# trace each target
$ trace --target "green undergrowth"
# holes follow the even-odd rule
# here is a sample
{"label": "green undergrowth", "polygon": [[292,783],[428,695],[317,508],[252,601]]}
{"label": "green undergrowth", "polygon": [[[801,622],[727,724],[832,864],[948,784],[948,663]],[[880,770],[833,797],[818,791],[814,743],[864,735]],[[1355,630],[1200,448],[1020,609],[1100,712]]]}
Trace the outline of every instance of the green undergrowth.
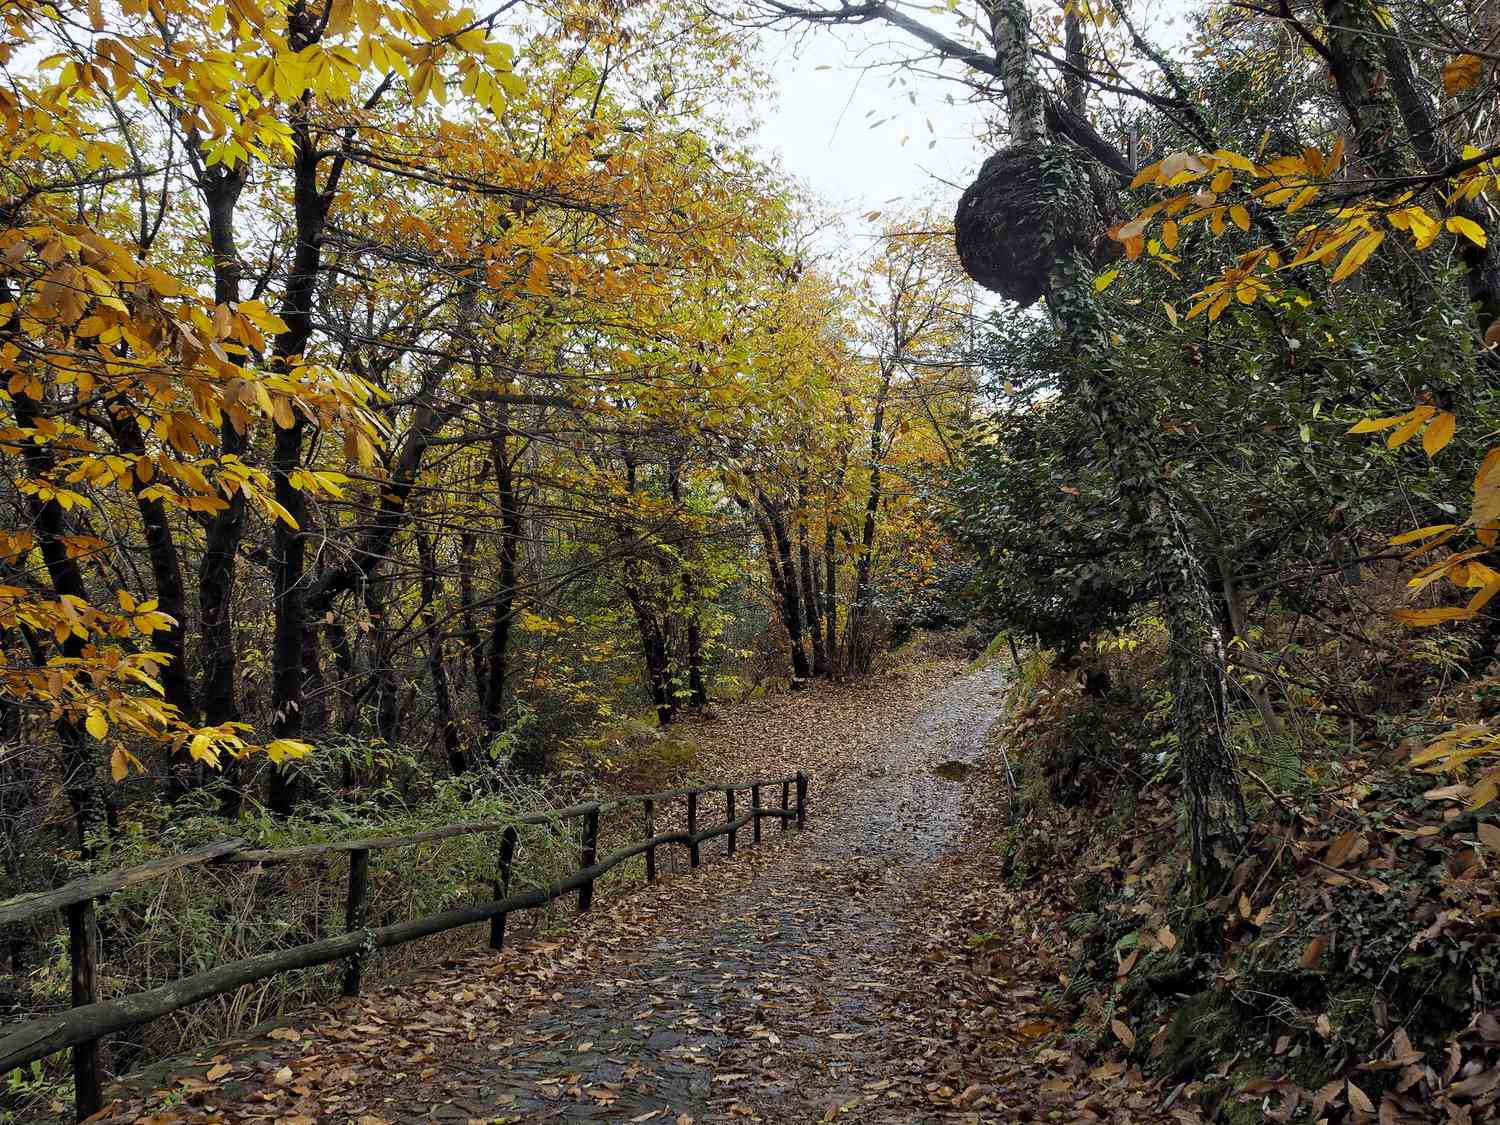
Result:
{"label": "green undergrowth", "polygon": [[701,747],[688,726],[677,724],[664,728],[657,725],[655,719],[642,717],[625,720],[611,726],[590,742],[588,753],[597,774],[613,789],[626,792],[645,793],[660,791],[698,780],[696,766]]}
{"label": "green undergrowth", "polygon": [[1083,1050],[1123,1051],[1114,1021],[1131,1030],[1129,1060],[1172,1084],[1185,1083],[1211,1118],[1234,1123],[1264,1120],[1262,1106],[1300,1105],[1301,1121],[1316,1091],[1325,1090],[1334,1119],[1350,1105],[1349,1081],[1376,1105],[1402,1082],[1405,1098],[1443,1097],[1393,1061],[1416,1051],[1440,1076],[1455,1058],[1470,1069],[1493,1066],[1494,1046],[1470,1029],[1500,998],[1500,898],[1496,856],[1481,831],[1487,815],[1466,811],[1462,791],[1407,767],[1405,749],[1432,732],[1431,710],[1373,715],[1362,738],[1351,741],[1346,726],[1311,715],[1269,737],[1249,710],[1237,712],[1234,730],[1252,827],[1227,879],[1206,901],[1195,901],[1181,857],[1185,834],[1175,751],[1157,672],[1164,649],[1161,634],[1148,622],[1136,634],[1141,644],[1103,659],[1112,684],[1104,696],[1086,695],[1077,674],[1054,667],[1045,655],[1029,656],[1015,687],[1016,705],[996,737],[1016,772],[1024,815],[999,840],[999,867],[1010,883],[1039,897],[1064,920],[1060,944],[1068,965],[1052,1000],[1072,1012],[1074,1039]]}
{"label": "green undergrowth", "polygon": [[[185,868],[110,896],[99,905],[101,1000],[125,996],[239,959],[305,944],[344,932],[349,859],[341,853],[278,864],[211,864]],[[470,783],[436,781],[420,799],[405,800],[380,786],[353,799],[333,790],[319,790],[300,815],[282,820],[253,807],[231,824],[221,817],[213,788],[167,806],[143,806],[121,822],[106,848],[89,863],[75,861],[62,875],[74,876],[126,867],[234,835],[256,848],[283,848],[374,836],[404,836],[440,825],[476,821],[507,821],[576,800],[577,788],[508,778],[477,794]],[[370,851],[366,923],[378,927],[490,898],[497,873],[500,830]],[[336,997],[342,966],[336,964],[273,976],[108,1039],[106,1065],[116,1073],[238,1034],[290,1011]],[[578,820],[558,825],[520,825],[511,892],[544,885],[577,870]],[[69,976],[66,930],[38,933],[22,971],[14,977],[17,1006],[34,1015],[68,1006]],[[367,988],[483,945],[488,930],[480,924],[372,953],[365,966]],[[14,1073],[0,1096],[0,1120],[53,1100],[66,1101],[66,1057],[59,1053],[44,1066]],[[561,901],[513,919],[513,927],[547,927],[571,913],[571,904]],[[618,845],[639,827],[606,813],[601,826],[600,853]],[[600,881],[596,893],[605,894],[619,881],[641,879],[640,865],[626,863]]]}

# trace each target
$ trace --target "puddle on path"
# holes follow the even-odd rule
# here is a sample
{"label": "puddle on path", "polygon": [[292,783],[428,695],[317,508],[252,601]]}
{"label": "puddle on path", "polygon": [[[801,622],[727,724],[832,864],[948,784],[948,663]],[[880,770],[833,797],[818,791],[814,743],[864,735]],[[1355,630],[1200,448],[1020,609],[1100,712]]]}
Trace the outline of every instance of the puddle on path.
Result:
{"label": "puddle on path", "polygon": [[933,772],[941,779],[952,782],[961,782],[966,780],[973,767],[970,763],[956,760],[952,760],[939,764],[933,768]]}

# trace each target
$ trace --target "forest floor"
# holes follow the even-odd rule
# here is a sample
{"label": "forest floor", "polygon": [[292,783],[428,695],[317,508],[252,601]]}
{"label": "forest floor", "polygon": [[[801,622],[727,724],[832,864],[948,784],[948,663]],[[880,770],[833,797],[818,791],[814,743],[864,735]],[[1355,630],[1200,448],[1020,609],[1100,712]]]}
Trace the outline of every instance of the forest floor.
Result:
{"label": "forest floor", "polygon": [[[862,738],[830,747],[829,769],[815,772],[806,832],[769,831],[758,848],[744,831],[739,856],[603,902],[558,933],[533,938],[501,954],[475,953],[411,981],[307,1013],[263,1035],[120,1092],[99,1121],[458,1122],[857,1122],[1022,1121],[1197,1122],[1195,1110],[1122,1062],[1084,1058],[1068,1049],[1048,935],[1026,921],[1026,903],[993,875],[996,834],[1005,828],[1004,771],[987,768],[987,733],[1003,707],[1003,676],[996,666],[966,673],[950,662],[897,675],[890,691],[903,705],[863,708]],[[762,763],[744,760],[752,723],[779,709],[769,702],[719,717],[720,747],[738,747],[736,766],[754,772]],[[835,688],[820,707],[811,695],[785,704],[807,712],[785,728],[805,750],[821,712],[861,711]],[[766,757],[796,756],[770,736]]]}

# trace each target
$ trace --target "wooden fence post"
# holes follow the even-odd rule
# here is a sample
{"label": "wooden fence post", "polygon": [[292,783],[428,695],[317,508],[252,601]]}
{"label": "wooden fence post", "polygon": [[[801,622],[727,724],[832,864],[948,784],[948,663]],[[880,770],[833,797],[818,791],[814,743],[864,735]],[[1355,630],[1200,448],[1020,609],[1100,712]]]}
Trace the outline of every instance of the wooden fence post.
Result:
{"label": "wooden fence post", "polygon": [[759,844],[762,840],[760,784],[751,785],[752,808],[753,842]]}
{"label": "wooden fence post", "polygon": [[[346,905],[346,930],[351,932],[361,928],[364,922],[366,897],[368,882],[369,850],[362,848],[351,850]],[[359,996],[361,989],[362,967],[364,954],[362,950],[351,956],[346,964],[341,991],[344,997]]]}
{"label": "wooden fence post", "polygon": [[796,810],[798,831],[805,829],[806,817],[806,800],[808,788],[808,776],[803,772],[799,770],[796,776],[797,801]]}
{"label": "wooden fence post", "polygon": [[[500,900],[508,896],[514,857],[518,840],[518,831],[515,824],[507,827],[503,833],[499,861],[498,879],[493,885],[495,899]],[[504,939],[507,914],[503,912],[491,917],[489,945],[492,950],[503,950]]]}
{"label": "wooden fence post", "polygon": [[[734,787],[726,789],[727,822],[732,825],[736,817],[736,793]],[[727,855],[734,856],[736,852],[736,840],[737,830],[731,826],[727,836]]]}
{"label": "wooden fence post", "polygon": [[[600,812],[596,803],[591,809],[584,814],[580,853],[580,869],[586,869],[593,866],[597,861],[597,847]],[[578,902],[578,909],[581,914],[591,908],[595,882],[591,879],[579,887]]]}
{"label": "wooden fence post", "polygon": [[689,844],[690,852],[690,866],[694,868],[698,867],[700,863],[700,846],[698,841],[694,838],[697,831],[697,800],[698,794],[696,790],[687,793],[687,832],[690,838]]}
{"label": "wooden fence post", "polygon": [[[644,828],[645,838],[649,840],[655,837],[654,812],[654,801],[647,798],[644,802]],[[646,878],[648,884],[653,884],[657,881],[656,858],[656,851],[655,846],[649,846],[645,852]]]}
{"label": "wooden fence post", "polygon": [[[97,998],[97,932],[94,904],[92,899],[67,907],[71,972],[71,1001],[73,1007],[94,1003]],[[102,1094],[98,1038],[73,1047],[72,1054],[75,1088],[75,1112],[79,1121],[99,1111],[102,1106]]]}
{"label": "wooden fence post", "polygon": [[[780,807],[783,814],[788,814],[790,805],[790,781],[785,779],[781,783],[781,803]],[[780,819],[780,829],[787,832],[790,828],[790,820],[788,815],[783,815]]]}

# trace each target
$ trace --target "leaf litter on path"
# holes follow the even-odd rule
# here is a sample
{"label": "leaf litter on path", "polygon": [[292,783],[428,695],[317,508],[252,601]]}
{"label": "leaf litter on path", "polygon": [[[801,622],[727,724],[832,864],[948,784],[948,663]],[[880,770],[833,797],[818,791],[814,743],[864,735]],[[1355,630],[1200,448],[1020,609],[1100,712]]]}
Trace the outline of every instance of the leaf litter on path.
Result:
{"label": "leaf litter on path", "polygon": [[[713,722],[725,768],[745,777],[812,764],[817,800],[807,833],[768,832],[766,847],[744,846],[737,858],[599,904],[555,937],[534,938],[498,955],[477,951],[413,981],[300,1015],[293,1025],[221,1052],[189,1073],[116,1102],[98,1119],[115,1122],[481,1121],[876,1122],[1028,1120],[1061,1108],[1078,1121],[1194,1122],[1196,1117],[1119,1060],[1092,1065],[1050,1043],[1058,1024],[1042,997],[1051,983],[1044,936],[1024,925],[978,959],[969,940],[975,927],[1016,906],[990,878],[976,791],[987,770],[961,785],[934,776],[938,764],[979,762],[1000,703],[998,673],[988,670],[957,677],[952,665],[903,677],[871,732],[872,700],[851,692],[848,709],[795,704],[726,713]],[[834,728],[845,722],[862,733],[841,739]]]}

